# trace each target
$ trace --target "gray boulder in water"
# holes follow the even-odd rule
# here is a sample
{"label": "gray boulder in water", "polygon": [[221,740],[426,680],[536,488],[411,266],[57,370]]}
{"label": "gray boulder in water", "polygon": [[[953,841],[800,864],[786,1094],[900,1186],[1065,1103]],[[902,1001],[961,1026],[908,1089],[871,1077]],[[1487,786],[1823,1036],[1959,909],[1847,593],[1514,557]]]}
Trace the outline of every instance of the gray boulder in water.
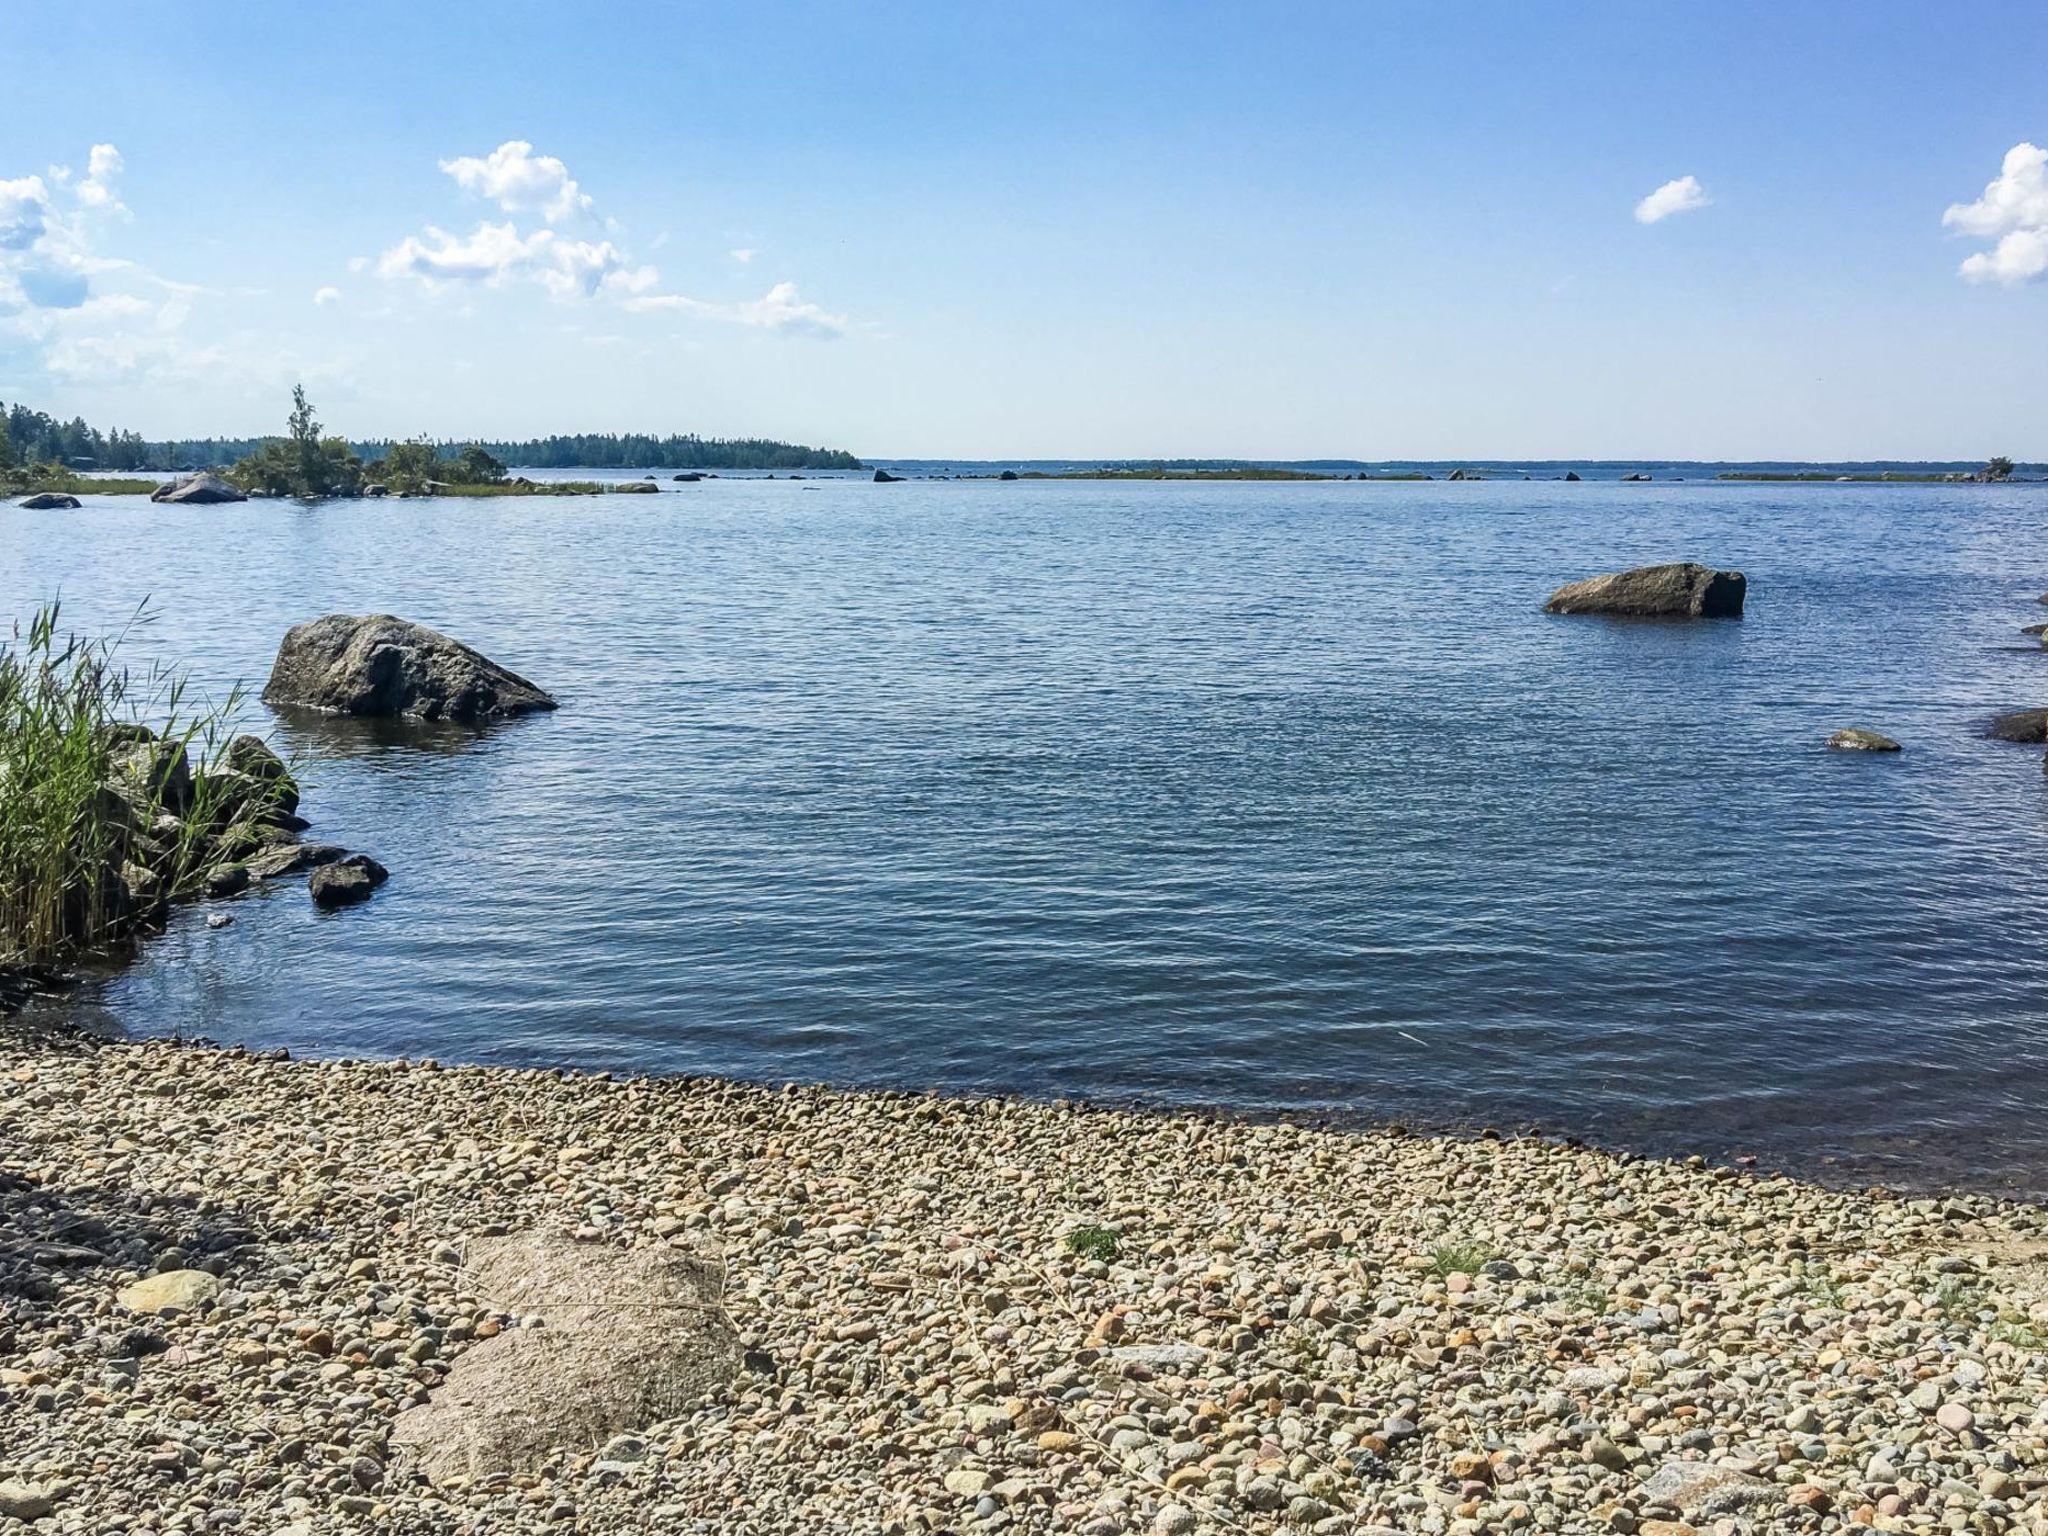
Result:
{"label": "gray boulder in water", "polygon": [[1558,614],[1599,614],[1633,617],[1741,617],[1746,593],[1746,579],[1741,572],[1716,570],[1696,563],[1687,562],[1646,567],[1588,578],[1557,589],[1545,605],[1547,612]]}
{"label": "gray boulder in water", "polygon": [[244,501],[248,499],[245,493],[218,476],[210,473],[202,473],[185,480],[160,487],[151,497],[152,502],[184,504],[212,504]]}
{"label": "gray boulder in water", "polygon": [[368,900],[372,893],[388,879],[388,871],[376,860],[361,854],[352,854],[314,869],[309,882],[309,893],[315,905],[325,910],[356,904]]}
{"label": "gray boulder in water", "polygon": [[534,684],[438,631],[391,615],[348,616],[336,614],[293,627],[283,641],[262,698],[273,705],[299,705],[353,716],[414,718],[472,723],[556,708],[556,701]]}
{"label": "gray boulder in water", "polygon": [[76,510],[81,508],[81,502],[75,497],[65,493],[45,492],[30,496],[18,503],[21,508],[32,510]]}
{"label": "gray boulder in water", "polygon": [[1986,728],[1986,736],[1995,740],[2033,744],[2039,744],[2048,741],[2048,709],[2035,708],[2003,713],[1994,717]]}

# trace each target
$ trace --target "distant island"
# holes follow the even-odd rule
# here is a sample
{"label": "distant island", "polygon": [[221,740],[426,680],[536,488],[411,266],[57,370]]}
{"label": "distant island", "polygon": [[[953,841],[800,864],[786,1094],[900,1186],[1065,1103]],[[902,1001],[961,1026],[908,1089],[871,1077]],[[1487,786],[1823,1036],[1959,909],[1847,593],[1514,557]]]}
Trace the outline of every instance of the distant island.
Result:
{"label": "distant island", "polygon": [[[852,453],[761,438],[718,439],[689,434],[580,433],[521,440],[415,439],[403,443],[388,439],[329,438],[366,465],[390,459],[393,450],[425,444],[439,458],[457,460],[466,449],[478,449],[500,464],[538,468],[722,470],[859,470],[866,466]],[[117,428],[105,432],[77,418],[67,422],[20,403],[0,411],[0,472],[45,465],[64,471],[175,473],[231,465],[260,454],[281,440],[275,437],[151,439]]]}

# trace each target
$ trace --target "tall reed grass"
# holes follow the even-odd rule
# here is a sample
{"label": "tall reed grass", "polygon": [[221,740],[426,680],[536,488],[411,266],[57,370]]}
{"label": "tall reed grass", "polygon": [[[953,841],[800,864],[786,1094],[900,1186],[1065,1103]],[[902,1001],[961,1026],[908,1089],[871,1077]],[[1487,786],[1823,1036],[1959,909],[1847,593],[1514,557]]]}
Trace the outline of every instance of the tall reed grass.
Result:
{"label": "tall reed grass", "polygon": [[48,964],[106,947],[155,920],[169,903],[195,893],[222,854],[246,840],[275,797],[268,791],[252,793],[248,776],[196,768],[218,762],[221,739],[242,698],[239,690],[212,707],[191,707],[184,678],[157,667],[134,676],[119,661],[119,649],[133,627],[150,619],[143,609],[115,637],[91,638],[60,633],[58,603],[41,607],[0,649],[0,967]]}

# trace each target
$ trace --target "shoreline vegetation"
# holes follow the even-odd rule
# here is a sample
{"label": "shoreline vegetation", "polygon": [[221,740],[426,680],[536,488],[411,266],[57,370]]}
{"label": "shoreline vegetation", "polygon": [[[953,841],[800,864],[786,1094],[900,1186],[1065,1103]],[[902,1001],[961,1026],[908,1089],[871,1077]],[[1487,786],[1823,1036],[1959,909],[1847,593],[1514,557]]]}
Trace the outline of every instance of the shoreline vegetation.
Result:
{"label": "shoreline vegetation", "polygon": [[[166,1529],[319,1529],[362,1522],[409,1531],[625,1529],[768,1531],[1222,1533],[1909,1531],[2033,1532],[2048,1500],[2048,1213],[1986,1197],[1917,1198],[1827,1189],[1735,1166],[1631,1157],[1536,1138],[1446,1137],[1007,1100],[402,1061],[312,1060],[163,1040],[105,1042],[22,1031],[0,1089],[0,1287],[35,1300],[0,1333],[0,1379],[16,1413],[0,1501],[64,1530],[114,1528],[144,1507],[177,1513]],[[597,1279],[571,1297],[508,1297],[479,1278],[508,1243]],[[709,1281],[654,1326],[635,1281],[667,1263]],[[450,1448],[485,1457],[504,1401],[521,1402],[519,1447],[466,1470]],[[679,1361],[702,1370],[680,1394],[655,1379]]]}
{"label": "shoreline vegetation", "polygon": [[[720,439],[687,434],[583,433],[518,440],[413,440],[451,457],[474,445],[501,461],[532,468],[645,469],[860,469],[867,467],[852,453],[758,438]],[[146,440],[132,431],[101,431],[80,419],[65,422],[19,403],[0,411],[0,470],[14,463],[114,471],[189,473],[250,457],[277,440],[269,437]],[[385,458],[400,443],[390,439],[337,439],[347,452],[366,462]]]}
{"label": "shoreline vegetation", "polygon": [[[161,926],[173,904],[248,884],[246,862],[299,828],[297,786],[288,767],[257,737],[228,735],[240,693],[214,704],[189,705],[183,678],[158,669],[136,678],[119,661],[124,634],[101,640],[61,634],[59,606],[50,603],[0,645],[0,1012],[23,990],[25,980],[76,960],[104,955]],[[128,627],[149,622],[145,610]]]}

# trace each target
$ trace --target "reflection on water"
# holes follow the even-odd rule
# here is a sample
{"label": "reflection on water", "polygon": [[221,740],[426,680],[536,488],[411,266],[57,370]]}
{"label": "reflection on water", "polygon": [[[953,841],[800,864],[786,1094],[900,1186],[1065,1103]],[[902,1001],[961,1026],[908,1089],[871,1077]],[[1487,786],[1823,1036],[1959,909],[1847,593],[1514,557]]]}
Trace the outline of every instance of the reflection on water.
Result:
{"label": "reflection on water", "polygon": [[[1116,1097],[1436,1121],[1524,1123],[1650,1147],[1755,1153],[1822,1173],[2048,1190],[2038,1108],[2048,1091],[2041,750],[1982,739],[1991,712],[2041,702],[2048,657],[2014,641],[2048,579],[2048,502],[2039,488],[1529,484],[1192,485],[718,480],[651,497],[208,507],[204,518],[122,501],[63,518],[0,509],[0,595],[15,613],[58,591],[76,623],[116,624],[147,594],[160,610],[131,659],[182,658],[204,693],[263,678],[285,629],[324,612],[396,611],[464,639],[562,698],[562,710],[477,732],[246,713],[301,760],[314,836],[378,856],[393,878],[369,905],[320,921],[297,882],[236,902],[228,930],[185,912],[134,966],[84,997],[126,1026],[314,1050]],[[1741,623],[1629,625],[1546,617],[1539,604],[1563,580],[1652,559],[1693,557],[1746,570],[1750,611]],[[1820,741],[1847,724],[1881,729],[1907,746],[1891,758],[1828,754]]]}

